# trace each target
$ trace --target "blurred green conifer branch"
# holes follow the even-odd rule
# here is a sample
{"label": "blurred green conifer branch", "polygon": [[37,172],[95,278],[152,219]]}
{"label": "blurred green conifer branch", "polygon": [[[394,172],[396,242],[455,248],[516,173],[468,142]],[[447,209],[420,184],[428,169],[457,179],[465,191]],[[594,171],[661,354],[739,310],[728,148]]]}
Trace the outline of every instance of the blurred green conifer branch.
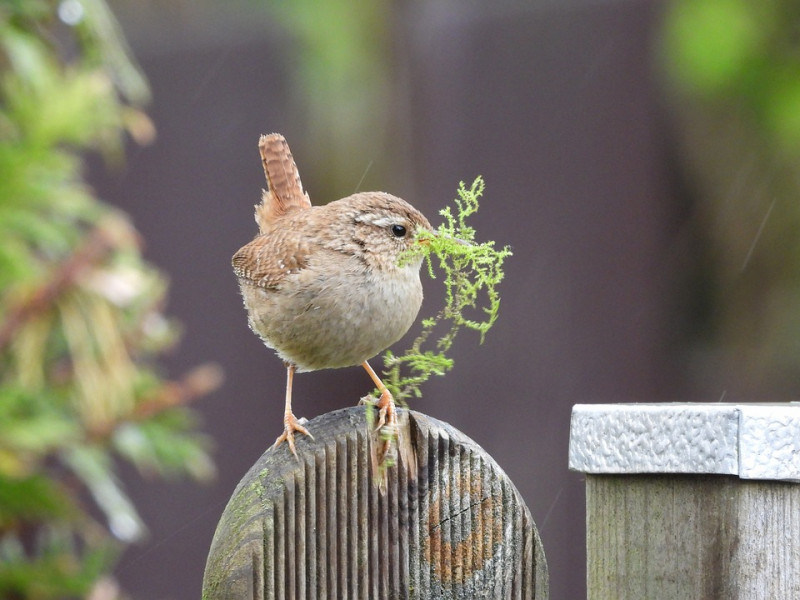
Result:
{"label": "blurred green conifer branch", "polygon": [[163,275],[142,259],[138,235],[124,214],[97,200],[82,178],[82,152],[101,152],[107,159],[121,160],[125,132],[141,143],[153,138],[153,127],[141,109],[149,94],[145,80],[131,58],[107,5],[101,0],[75,2],[0,0],[0,281],[0,597],[41,599],[88,596],[99,583],[110,583],[108,573],[124,546],[144,535],[144,526],[116,476],[116,460],[128,461],[145,475],[209,478],[213,473],[207,439],[196,431],[196,418],[185,404],[217,386],[221,375],[214,366],[200,366],[179,381],[164,381],[158,370],[157,357],[176,342],[177,328],[162,312],[167,284]]}

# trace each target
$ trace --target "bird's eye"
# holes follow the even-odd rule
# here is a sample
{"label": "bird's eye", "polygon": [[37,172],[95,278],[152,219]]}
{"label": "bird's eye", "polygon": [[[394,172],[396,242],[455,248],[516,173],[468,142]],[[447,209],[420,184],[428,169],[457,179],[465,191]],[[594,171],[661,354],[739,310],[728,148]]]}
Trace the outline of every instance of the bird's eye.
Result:
{"label": "bird's eye", "polygon": [[400,238],[405,236],[407,232],[406,228],[404,226],[397,224],[391,225],[391,230],[394,236]]}

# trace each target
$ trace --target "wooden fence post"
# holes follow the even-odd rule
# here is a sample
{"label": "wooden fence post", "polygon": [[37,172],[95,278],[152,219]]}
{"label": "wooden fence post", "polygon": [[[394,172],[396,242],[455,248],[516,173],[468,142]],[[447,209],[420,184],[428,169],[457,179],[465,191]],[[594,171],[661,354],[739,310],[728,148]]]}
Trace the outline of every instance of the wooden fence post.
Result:
{"label": "wooden fence post", "polygon": [[212,543],[204,575],[203,600],[296,599],[484,599],[546,600],[548,596],[547,568],[540,538],[526,506],[505,473],[481,447],[451,426],[416,412],[401,411],[403,434],[410,442],[412,459],[389,470],[385,494],[374,483],[370,466],[373,440],[361,406],[322,415],[307,424],[316,439],[298,436],[298,461],[285,446],[267,450],[240,482],[222,516]]}
{"label": "wooden fence post", "polygon": [[659,599],[797,600],[800,594],[800,404],[673,404],[575,405],[572,413],[569,468],[586,473],[587,507],[587,584],[589,600]]}

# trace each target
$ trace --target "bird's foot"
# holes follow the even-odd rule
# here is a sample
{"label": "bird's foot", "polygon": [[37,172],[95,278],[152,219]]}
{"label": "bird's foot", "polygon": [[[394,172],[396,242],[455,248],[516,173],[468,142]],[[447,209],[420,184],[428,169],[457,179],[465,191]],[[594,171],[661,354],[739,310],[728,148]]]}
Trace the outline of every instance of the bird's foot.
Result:
{"label": "bird's foot", "polygon": [[359,399],[359,405],[367,406],[378,409],[378,418],[375,427],[376,432],[384,429],[387,434],[397,429],[397,420],[396,405],[390,392],[386,389],[377,400],[374,396],[367,395]]}
{"label": "bird's foot", "polygon": [[378,464],[384,467],[396,464],[397,460],[397,445],[399,433],[399,428],[396,405],[392,396],[388,390],[384,390],[374,406],[378,409],[378,417],[375,430],[379,438],[382,443],[378,459]]}
{"label": "bird's foot", "polygon": [[273,447],[277,448],[282,443],[286,440],[293,455],[297,458],[297,454],[295,446],[294,432],[299,432],[308,436],[313,440],[313,436],[303,424],[308,421],[304,418],[298,419],[290,412],[284,416],[284,431],[276,440]]}
{"label": "bird's foot", "polygon": [[374,406],[379,409],[376,429],[379,430],[385,426],[386,426],[392,429],[397,429],[397,423],[396,406],[393,398],[391,394],[388,390],[384,390]]}

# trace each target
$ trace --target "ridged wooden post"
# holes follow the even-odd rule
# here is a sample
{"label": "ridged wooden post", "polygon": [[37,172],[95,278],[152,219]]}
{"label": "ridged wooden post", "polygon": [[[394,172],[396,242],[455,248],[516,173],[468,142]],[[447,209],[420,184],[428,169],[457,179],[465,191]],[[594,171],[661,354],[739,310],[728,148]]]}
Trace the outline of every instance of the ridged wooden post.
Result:
{"label": "ridged wooden post", "polygon": [[681,600],[690,599],[761,600],[798,600],[800,594],[800,404],[715,404],[660,404],[578,405],[573,408],[570,448],[570,468],[587,474],[587,584],[589,600]]}
{"label": "ridged wooden post", "polygon": [[403,462],[388,471],[388,487],[383,495],[374,484],[370,464],[372,436],[368,433],[364,408],[355,407],[322,415],[308,424],[316,440],[299,437],[297,462],[285,447],[267,450],[240,482],[221,518],[209,554],[203,583],[203,600],[282,599],[546,599],[548,595],[547,567],[538,532],[518,492],[494,460],[475,443],[450,426],[416,412],[406,413],[404,428],[416,458],[416,469],[411,471]]}

